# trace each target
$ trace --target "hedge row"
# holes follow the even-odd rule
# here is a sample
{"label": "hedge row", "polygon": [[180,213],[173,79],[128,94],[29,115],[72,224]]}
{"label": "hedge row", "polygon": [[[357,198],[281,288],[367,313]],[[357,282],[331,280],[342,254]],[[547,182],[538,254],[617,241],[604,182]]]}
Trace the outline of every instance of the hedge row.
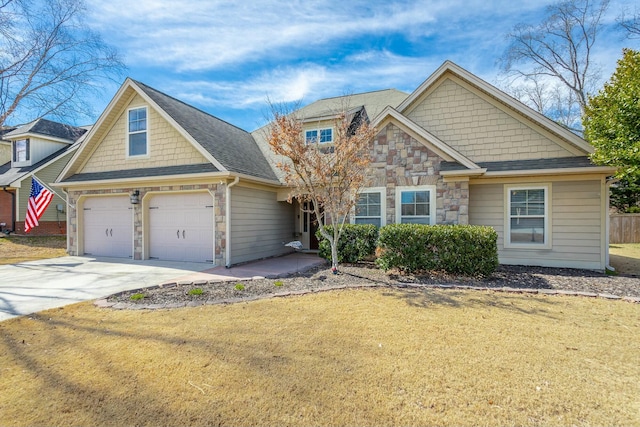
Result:
{"label": "hedge row", "polygon": [[441,270],[451,273],[475,276],[491,274],[498,267],[497,242],[497,233],[493,228],[486,226],[454,225],[439,225],[393,224],[381,228],[378,240],[379,253],[376,262],[379,267],[385,270],[396,268],[402,271],[411,272],[426,270]]}
{"label": "hedge row", "polygon": [[[378,236],[378,227],[368,224],[345,224],[338,245],[338,262],[354,263],[374,254],[376,247],[376,243]],[[316,235],[319,241],[319,256],[326,259],[331,262],[331,248],[329,242],[318,231]],[[327,226],[325,227],[329,234],[333,234],[333,226]]]}
{"label": "hedge row", "polygon": [[[436,270],[473,276],[489,275],[498,267],[497,242],[497,232],[488,226],[395,224],[385,226],[379,229],[372,225],[363,225],[345,224],[338,246],[339,262],[356,262],[378,253],[376,264],[385,271],[393,268],[408,272]],[[329,242],[317,233],[320,244],[319,256],[331,261],[331,251]],[[327,227],[330,233],[332,227]]]}

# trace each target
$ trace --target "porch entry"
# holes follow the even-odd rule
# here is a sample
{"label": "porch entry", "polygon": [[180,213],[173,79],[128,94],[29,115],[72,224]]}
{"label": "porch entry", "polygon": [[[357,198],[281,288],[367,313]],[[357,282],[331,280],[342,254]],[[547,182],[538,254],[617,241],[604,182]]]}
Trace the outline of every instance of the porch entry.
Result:
{"label": "porch entry", "polygon": [[313,202],[305,202],[303,205],[303,221],[302,228],[303,246],[312,250],[319,250],[319,242],[316,236],[316,232],[318,231],[318,223],[317,218],[313,210]]}

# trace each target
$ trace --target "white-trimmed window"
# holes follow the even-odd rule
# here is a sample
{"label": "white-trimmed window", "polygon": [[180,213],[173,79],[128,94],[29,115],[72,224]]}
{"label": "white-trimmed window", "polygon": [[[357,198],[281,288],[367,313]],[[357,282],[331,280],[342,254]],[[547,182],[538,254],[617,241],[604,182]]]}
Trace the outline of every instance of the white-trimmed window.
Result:
{"label": "white-trimmed window", "polygon": [[550,209],[550,188],[549,184],[531,186],[505,186],[506,209],[505,222],[505,247],[542,248],[551,248]]}
{"label": "white-trimmed window", "polygon": [[30,160],[30,139],[22,139],[14,141],[14,145],[13,162],[25,162]]}
{"label": "white-trimmed window", "polygon": [[385,225],[386,200],[386,190],[383,186],[379,188],[369,188],[362,191],[359,195],[355,210],[353,223],[358,224],[372,224],[378,227],[381,227]]}
{"label": "white-trimmed window", "polygon": [[333,128],[321,128],[317,129],[309,130],[305,131],[305,140],[307,144],[316,143],[324,144],[333,142]]}
{"label": "white-trimmed window", "polygon": [[128,109],[128,157],[141,156],[146,156],[148,153],[148,138],[147,131],[148,127],[147,114],[147,107],[141,107],[137,108]]}
{"label": "white-trimmed window", "polygon": [[396,223],[436,224],[435,214],[436,198],[436,190],[435,186],[417,186],[413,187],[396,187]]}

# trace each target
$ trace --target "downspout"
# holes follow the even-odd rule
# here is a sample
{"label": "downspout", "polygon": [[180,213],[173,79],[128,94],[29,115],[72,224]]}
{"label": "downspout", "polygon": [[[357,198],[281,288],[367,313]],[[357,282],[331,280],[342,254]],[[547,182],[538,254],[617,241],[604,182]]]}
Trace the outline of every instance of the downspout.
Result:
{"label": "downspout", "polygon": [[16,196],[15,192],[13,192],[7,191],[7,187],[3,185],[3,191],[11,195],[12,199],[12,206],[11,210],[12,214],[12,227],[10,231],[15,233],[16,213]]}
{"label": "downspout", "polygon": [[605,206],[605,240],[604,244],[605,248],[605,270],[615,271],[615,268],[610,265],[609,241],[610,239],[610,217],[609,213],[610,199],[610,186],[614,183],[620,181],[616,178],[609,178],[605,180],[606,205]]}
{"label": "downspout", "polygon": [[[70,252],[70,235],[69,230],[70,226],[69,213],[69,197],[67,192],[63,189],[60,190],[65,194],[66,210],[66,230],[67,250],[66,249],[68,255]],[[77,232],[76,234],[76,241],[77,239]],[[76,211],[76,215],[77,217],[77,213]]]}
{"label": "downspout", "polygon": [[230,189],[240,181],[240,177],[236,176],[233,182],[227,184],[226,191],[226,196],[225,200],[226,204],[225,212],[226,216],[226,237],[225,260],[226,268],[231,268],[231,191]]}

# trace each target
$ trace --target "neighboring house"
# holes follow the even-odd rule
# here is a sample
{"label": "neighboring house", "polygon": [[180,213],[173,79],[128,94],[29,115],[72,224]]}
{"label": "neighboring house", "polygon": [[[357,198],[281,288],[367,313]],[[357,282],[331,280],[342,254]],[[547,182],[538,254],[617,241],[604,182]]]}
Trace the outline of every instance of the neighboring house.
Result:
{"label": "neighboring house", "polygon": [[[32,122],[3,133],[0,154],[0,223],[3,231],[8,231],[18,234],[24,233],[24,223],[31,187],[31,177],[35,175],[45,186],[53,182],[70,159],[86,129],[63,124],[44,119],[38,119]],[[66,201],[56,194],[39,221],[39,226],[30,231],[29,235],[66,235]]]}
{"label": "neighboring house", "polygon": [[[602,269],[608,264],[608,177],[615,172],[613,168],[594,166],[587,157],[593,150],[587,142],[449,61],[445,63],[410,95],[392,89],[320,100],[295,112],[304,120],[304,136],[309,141],[330,147],[333,139],[332,117],[346,107],[354,118],[367,118],[380,131],[372,144],[371,184],[362,194],[351,221],[381,225],[404,222],[434,224],[483,224],[497,229],[500,263]],[[69,193],[69,251],[73,256],[84,254],[213,262],[225,266],[288,252],[283,244],[299,238],[305,247],[313,247],[313,218],[303,213],[297,203],[287,204],[288,189],[281,184],[281,173],[275,166],[280,159],[269,150],[264,127],[250,134],[138,82],[127,79],[56,182]]]}

